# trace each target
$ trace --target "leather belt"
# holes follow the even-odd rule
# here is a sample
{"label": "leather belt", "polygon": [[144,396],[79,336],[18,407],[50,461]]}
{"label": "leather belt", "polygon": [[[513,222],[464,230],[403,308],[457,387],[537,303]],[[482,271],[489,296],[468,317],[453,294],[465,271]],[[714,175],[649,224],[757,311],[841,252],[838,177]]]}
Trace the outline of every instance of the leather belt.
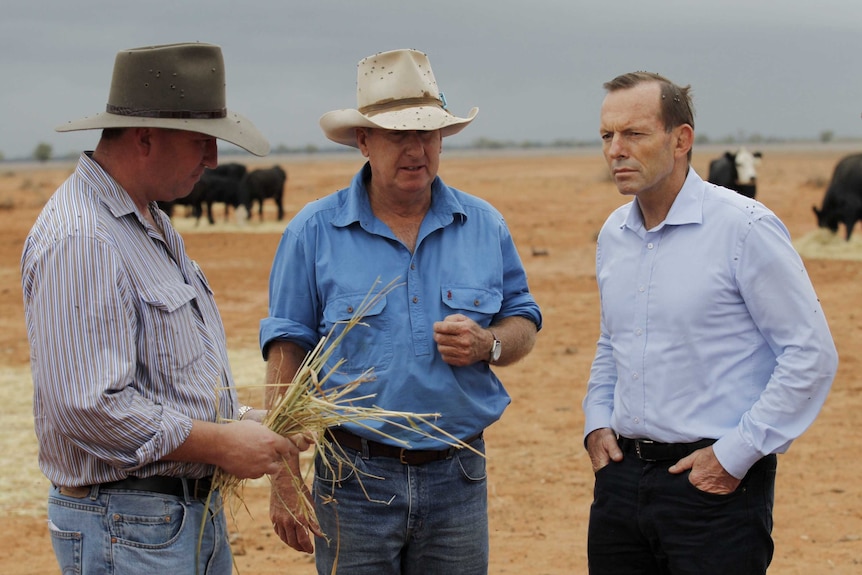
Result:
{"label": "leather belt", "polygon": [[705,439],[690,443],[661,443],[646,439],[634,439],[623,437],[619,437],[618,442],[621,449],[625,452],[635,453],[639,459],[650,462],[665,461],[677,461],[689,455],[695,451],[712,445],[717,440],[711,439]]}
{"label": "leather belt", "polygon": [[[366,439],[340,428],[328,428],[326,432],[327,437],[336,442],[339,446],[357,451],[370,458],[381,457],[397,459],[404,465],[421,465],[426,463],[448,459],[452,457],[458,448],[452,447],[440,450],[414,450],[402,448]],[[469,444],[481,438],[483,434],[479,433],[465,440],[464,443]]]}
{"label": "leather belt", "polygon": [[[163,476],[154,476],[143,478],[131,476],[121,480],[103,483],[98,485],[99,489],[139,491],[158,493],[180,497],[188,496],[194,499],[205,500],[212,489],[212,476],[199,479],[192,479]],[[59,486],[58,488],[61,494],[77,498],[86,497],[94,486],[70,487]]]}

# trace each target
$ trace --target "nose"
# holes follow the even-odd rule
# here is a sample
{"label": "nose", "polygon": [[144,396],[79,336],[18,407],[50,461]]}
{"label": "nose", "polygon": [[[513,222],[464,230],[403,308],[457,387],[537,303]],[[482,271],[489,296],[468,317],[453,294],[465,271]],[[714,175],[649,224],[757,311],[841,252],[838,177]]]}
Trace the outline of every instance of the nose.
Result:
{"label": "nose", "polygon": [[214,138],[206,141],[202,164],[209,169],[214,169],[218,164],[218,153],[217,140]]}
{"label": "nose", "polygon": [[615,134],[608,139],[604,140],[605,144],[605,151],[607,156],[611,158],[617,158],[625,155],[625,151],[622,138],[617,134]]}
{"label": "nose", "polygon": [[413,153],[420,156],[424,151],[424,142],[421,134],[416,131],[409,131],[404,140],[404,146],[408,153]]}

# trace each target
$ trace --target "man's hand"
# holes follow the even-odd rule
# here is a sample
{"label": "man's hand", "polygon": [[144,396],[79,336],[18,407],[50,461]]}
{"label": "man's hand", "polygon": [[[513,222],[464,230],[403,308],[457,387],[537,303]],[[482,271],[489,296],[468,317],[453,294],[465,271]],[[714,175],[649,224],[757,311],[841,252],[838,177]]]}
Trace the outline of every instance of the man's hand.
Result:
{"label": "man's hand", "polygon": [[740,480],[731,475],[725,470],[716,457],[712,445],[696,451],[679,461],[668,469],[671,474],[679,474],[690,469],[689,482],[695,487],[703,492],[720,495],[726,495],[734,492],[740,483]]}
{"label": "man's hand", "polygon": [[298,453],[308,448],[314,439],[302,433],[285,438],[257,422],[248,420],[222,424],[197,420],[193,420],[191,431],[185,441],[175,450],[164,457],[164,460],[198,462],[216,465],[228,473],[240,479],[257,478],[265,474],[275,473],[284,467],[284,461],[291,457],[298,457]]}
{"label": "man's hand", "polygon": [[258,423],[263,423],[264,420],[268,413],[268,411],[263,409],[251,409],[245,413],[241,419],[243,421],[254,421]]}
{"label": "man's hand", "polygon": [[488,358],[492,341],[490,333],[468,317],[461,314],[454,314],[446,317],[443,321],[435,322],[433,326],[434,334],[434,340],[443,359],[447,364],[455,366],[466,366]]}
{"label": "man's hand", "polygon": [[618,462],[623,460],[623,454],[619,446],[615,432],[609,428],[599,428],[589,433],[586,439],[586,447],[590,457],[592,468],[594,473],[598,471],[607,465],[612,461]]}
{"label": "man's hand", "polygon": [[272,476],[272,485],[270,507],[270,517],[274,530],[282,541],[295,550],[307,553],[313,553],[314,549],[312,535],[323,536],[319,526],[313,517],[306,517],[305,508],[313,509],[311,495],[307,487],[302,480],[299,467],[299,459],[295,456],[288,465]]}

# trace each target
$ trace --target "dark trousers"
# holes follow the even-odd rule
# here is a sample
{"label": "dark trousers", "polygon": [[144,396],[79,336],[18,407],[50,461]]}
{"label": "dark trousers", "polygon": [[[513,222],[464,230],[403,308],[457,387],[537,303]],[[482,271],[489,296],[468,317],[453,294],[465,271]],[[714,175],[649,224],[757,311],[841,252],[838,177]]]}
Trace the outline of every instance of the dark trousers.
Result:
{"label": "dark trousers", "polygon": [[734,493],[726,495],[707,494],[690,485],[687,472],[675,476],[666,470],[676,461],[651,462],[640,460],[634,450],[626,450],[623,461],[610,464],[596,473],[593,503],[591,507],[588,537],[589,571],[591,575],[726,575],[731,574],[752,575],[765,573],[772,558],[774,545],[771,537],[775,478],[777,459],[775,455],[765,457],[753,466]]}

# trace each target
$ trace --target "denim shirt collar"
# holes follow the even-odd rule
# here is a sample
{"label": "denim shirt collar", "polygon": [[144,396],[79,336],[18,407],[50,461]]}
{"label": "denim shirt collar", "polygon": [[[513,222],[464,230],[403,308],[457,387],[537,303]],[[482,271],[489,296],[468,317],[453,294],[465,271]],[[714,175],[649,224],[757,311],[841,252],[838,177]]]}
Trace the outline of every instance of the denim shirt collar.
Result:
{"label": "denim shirt collar", "polygon": [[[346,227],[356,223],[370,222],[378,220],[371,209],[368,191],[365,183],[370,177],[370,164],[366,163],[353,178],[349,187],[345,190],[346,194],[345,200],[332,219],[332,224],[337,227]],[[466,221],[466,212],[463,206],[449,187],[444,183],[440,177],[436,176],[431,185],[432,191],[431,205],[424,221],[434,223],[438,227],[444,227],[454,221],[462,223]]]}

